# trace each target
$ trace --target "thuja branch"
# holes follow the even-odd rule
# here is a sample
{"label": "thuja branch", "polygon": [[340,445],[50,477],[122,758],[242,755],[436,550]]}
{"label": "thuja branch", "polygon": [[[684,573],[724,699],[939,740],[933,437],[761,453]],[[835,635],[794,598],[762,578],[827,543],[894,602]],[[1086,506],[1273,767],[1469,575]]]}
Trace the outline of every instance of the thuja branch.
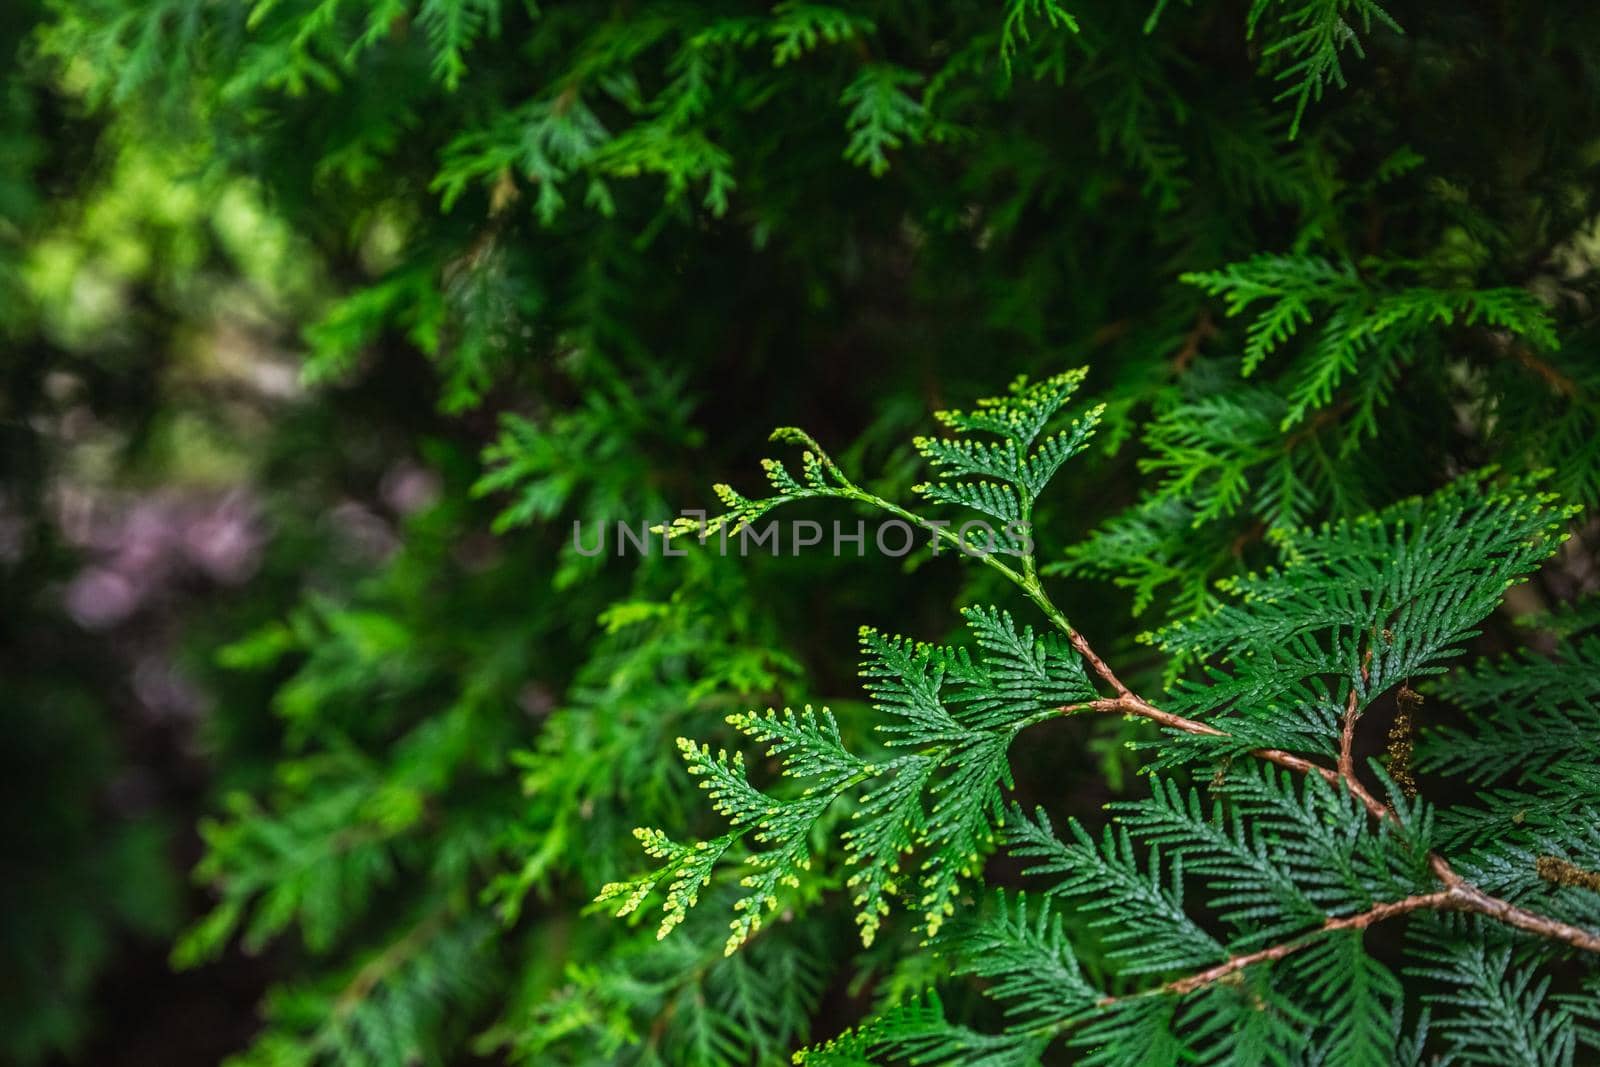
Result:
{"label": "thuja branch", "polygon": [[[1039,580],[1033,542],[1033,501],[1062,459],[1081,447],[1087,431],[1079,424],[1037,445],[1032,443],[1077,380],[1071,376],[1051,380],[1044,394],[1033,387],[1015,386],[1011,399],[989,400],[979,413],[944,412],[940,420],[959,432],[981,430],[1001,435],[1002,444],[975,443],[965,439],[918,439],[919,451],[953,480],[921,485],[917,489],[936,503],[959,504],[1006,523],[1009,539],[1002,551],[977,551],[946,523],[924,517],[854,483],[810,435],[793,428],[778,430],[773,438],[805,447],[798,479],[774,459],[763,462],[776,495],[752,500],[722,485],[717,492],[730,511],[706,524],[676,520],[668,534],[739,532],[779,505],[805,498],[833,498],[864,504],[930,533],[935,552],[946,545],[994,570],[1022,591],[1065,638],[1084,664],[1114,695],[1056,707],[1015,720],[1011,725],[1017,731],[1053,715],[1089,710],[1124,714],[1151,720],[1170,731],[1221,738],[1228,733],[1217,726],[1159,708],[1126,684],[1052,601]],[[1480,914],[1534,934],[1600,954],[1600,935],[1518,907],[1466,882],[1443,857],[1430,852],[1427,863],[1442,889],[1375,906],[1357,915],[1324,918],[1323,925],[1274,946],[1235,957],[1189,977],[1177,979],[1155,991],[1188,992],[1262,961],[1282,958],[1327,932],[1360,927],[1414,910],[1455,910]],[[1299,774],[1314,775],[1358,801],[1369,815],[1383,821],[1396,815],[1357,778],[1355,737],[1373,653],[1370,647],[1361,652],[1359,679],[1352,679],[1338,727],[1338,752],[1332,767],[1281,748],[1253,748],[1253,756]],[[1530,495],[1528,513],[1509,517],[1528,526],[1529,537],[1558,516],[1543,498]],[[1534,543],[1519,537],[1512,546]]]}
{"label": "thuja branch", "polygon": [[[1376,921],[1418,910],[1457,910],[1480,914],[1542,937],[1562,941],[1585,951],[1600,953],[1600,935],[1532,911],[1489,894],[1461,878],[1444,857],[1430,851],[1429,867],[1446,889],[1382,904],[1357,915],[1329,920],[1315,931],[1252,953],[1236,956],[1207,970],[1164,985],[1151,992],[1186,993],[1255,964],[1285,957],[1323,934],[1343,929],[1362,929]],[[1255,749],[1252,755],[1300,773],[1314,773],[1350,791],[1376,819],[1394,819],[1394,813],[1366,789],[1355,776],[1352,753],[1354,726],[1359,716],[1357,695],[1353,687],[1341,727],[1341,746],[1338,769],[1329,768],[1279,749]],[[1063,706],[1062,713],[1089,711],[1120,713],[1148,719],[1170,729],[1210,736],[1226,736],[1225,732],[1203,722],[1164,711],[1129,690],[1092,651],[1084,656],[1100,677],[1122,693],[1119,697]],[[1069,630],[1076,646],[1089,647],[1081,635]]]}

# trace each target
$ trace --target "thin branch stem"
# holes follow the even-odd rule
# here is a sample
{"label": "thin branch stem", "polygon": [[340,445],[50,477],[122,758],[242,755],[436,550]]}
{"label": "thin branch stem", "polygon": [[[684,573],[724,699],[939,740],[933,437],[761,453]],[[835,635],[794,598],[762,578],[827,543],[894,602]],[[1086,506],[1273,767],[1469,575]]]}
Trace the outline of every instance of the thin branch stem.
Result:
{"label": "thin branch stem", "polygon": [[1552,390],[1569,399],[1576,399],[1582,391],[1575,381],[1535,354],[1531,348],[1522,344],[1514,344],[1509,347],[1509,355],[1550,386]]}
{"label": "thin branch stem", "polygon": [[[1226,736],[1225,732],[1205,723],[1159,709],[1135,694],[1129,693],[1124,696],[1064,706],[1056,710],[1064,714],[1085,711],[1117,713],[1148,719],[1166,727],[1188,733],[1209,736]],[[1252,755],[1298,773],[1315,773],[1334,786],[1343,784],[1373,816],[1383,818],[1390,814],[1388,808],[1354,778],[1347,779],[1336,770],[1284,750],[1263,748],[1251,750]]]}
{"label": "thin branch stem", "polygon": [[1490,895],[1461,879],[1451,871],[1456,880],[1449,891],[1463,902],[1462,909],[1494,918],[1506,924],[1539,936],[1564,942],[1584,951],[1600,953],[1600,936],[1595,933],[1525,909]]}
{"label": "thin branch stem", "polygon": [[[1385,919],[1419,910],[1438,910],[1453,907],[1453,890],[1445,890],[1433,893],[1408,897],[1398,901],[1381,903],[1366,911],[1355,915],[1327,920],[1322,926],[1307,934],[1254,952],[1234,956],[1222,963],[1205,970],[1167,983],[1148,992],[1165,994],[1184,995],[1259,963],[1279,960],[1309,945],[1323,935],[1342,930],[1360,930]],[[1105,998],[1100,1004],[1105,1005],[1119,998]]]}
{"label": "thin branch stem", "polygon": [[382,982],[415,956],[439,931],[450,917],[449,908],[441,908],[425,918],[399,939],[391,943],[364,964],[335,998],[332,1014],[339,1017],[348,1016]]}
{"label": "thin branch stem", "polygon": [[[1352,682],[1343,717],[1338,762],[1338,773],[1350,783],[1358,783],[1353,756],[1356,727],[1362,713],[1359,689]],[[1369,678],[1369,667],[1372,656],[1370,647],[1363,656],[1360,671],[1363,683]]]}
{"label": "thin branch stem", "polygon": [[1356,780],[1353,751],[1356,725],[1360,717],[1359,690],[1352,684],[1342,719],[1339,754],[1337,766],[1339,774],[1351,781]]}
{"label": "thin branch stem", "polygon": [[[1600,936],[1515,906],[1485,893],[1455,876],[1453,883],[1443,890],[1378,904],[1366,911],[1351,916],[1329,919],[1313,931],[1257,951],[1236,955],[1217,965],[1132,996],[1136,997],[1165,994],[1184,995],[1226,978],[1256,964],[1280,960],[1308,946],[1324,935],[1343,930],[1361,930],[1377,922],[1421,910],[1445,911],[1452,910],[1481,914],[1547,938],[1563,941],[1588,951],[1600,952]],[[1131,997],[1106,997],[1097,1004],[1102,1008]]]}
{"label": "thin branch stem", "polygon": [[[1020,584],[1023,591],[1067,638],[1069,642],[1094,672],[1117,692],[1119,701],[1139,703],[1149,712],[1164,715],[1138,698],[1120,679],[1111,668],[1093,649],[1081,633],[1071,626],[1066,618],[1050,599],[1036,578],[1031,582]],[[1218,732],[1207,726],[1184,719],[1201,732]],[[1114,710],[1109,708],[1100,708],[1096,710]]]}
{"label": "thin branch stem", "polygon": [[[835,495],[865,503],[903,519],[913,525],[929,532],[938,541],[951,545],[961,554],[974,559],[996,570],[1025,591],[1029,588],[1030,580],[1000,559],[998,553],[991,551],[975,551],[963,541],[959,533],[947,529],[948,523],[930,520],[848,482]],[[1031,584],[1037,588],[1038,583],[1035,578]]]}
{"label": "thin branch stem", "polygon": [[[1357,724],[1361,716],[1360,692],[1353,683],[1347,701],[1341,731],[1341,738],[1337,769],[1337,775],[1349,791],[1360,800],[1375,817],[1382,819],[1390,815],[1389,809],[1368,791],[1357,775],[1354,760],[1354,743]],[[1373,653],[1370,646],[1362,656],[1360,671],[1363,688],[1370,676],[1370,665]]]}

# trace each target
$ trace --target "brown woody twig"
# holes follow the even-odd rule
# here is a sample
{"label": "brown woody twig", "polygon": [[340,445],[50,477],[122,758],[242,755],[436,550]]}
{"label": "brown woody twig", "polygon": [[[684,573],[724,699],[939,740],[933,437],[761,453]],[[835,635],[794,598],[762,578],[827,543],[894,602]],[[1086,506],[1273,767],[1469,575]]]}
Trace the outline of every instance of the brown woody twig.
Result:
{"label": "brown woody twig", "polygon": [[[1456,910],[1480,914],[1537,935],[1564,942],[1585,951],[1600,953],[1600,935],[1522,908],[1487,893],[1463,879],[1441,855],[1430,852],[1428,865],[1445,889],[1380,904],[1356,915],[1327,919],[1321,927],[1293,939],[1253,952],[1234,956],[1206,970],[1167,983],[1148,992],[1186,994],[1258,963],[1282,959],[1326,933],[1347,929],[1362,929],[1382,920],[1420,910]],[[1352,687],[1341,729],[1340,754],[1336,770],[1279,749],[1255,749],[1252,754],[1274,764],[1300,773],[1317,774],[1333,785],[1345,787],[1376,819],[1393,819],[1395,814],[1364,787],[1354,773],[1354,729],[1360,713],[1357,691]],[[1197,735],[1226,736],[1224,731],[1203,722],[1162,710],[1130,690],[1074,629],[1068,638],[1098,676],[1119,693],[1117,697],[1064,706],[1061,712],[1091,711],[1119,713],[1148,719],[1168,728]],[[1370,650],[1361,667],[1366,678]],[[1100,1003],[1104,1006],[1121,998],[1107,998]]]}

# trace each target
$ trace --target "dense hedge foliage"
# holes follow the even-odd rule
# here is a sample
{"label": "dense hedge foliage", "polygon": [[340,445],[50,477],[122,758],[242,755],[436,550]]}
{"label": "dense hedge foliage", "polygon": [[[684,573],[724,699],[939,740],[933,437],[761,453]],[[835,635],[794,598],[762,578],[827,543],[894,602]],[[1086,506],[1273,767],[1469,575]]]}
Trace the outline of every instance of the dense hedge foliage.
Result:
{"label": "dense hedge foliage", "polygon": [[[0,109],[0,666],[8,730],[0,1050],[23,1063],[55,1057],[276,1064],[781,1062],[808,1045],[815,1061],[1102,1062],[1581,1062],[1596,1055],[1592,952],[1484,900],[1581,932],[1600,930],[1595,527],[1599,490],[1600,9],[1591,4],[1006,0],[998,5],[377,0],[11,0],[0,13],[7,73]],[[967,507],[1031,535],[977,566],[962,552],[790,551],[587,554],[572,525],[669,523],[726,477],[724,527],[791,516],[826,523]],[[743,481],[775,425],[811,456],[769,471],[777,502]],[[210,989],[205,1025],[160,1021],[196,989],[147,958],[156,944]],[[660,883],[670,937],[644,896]]]}

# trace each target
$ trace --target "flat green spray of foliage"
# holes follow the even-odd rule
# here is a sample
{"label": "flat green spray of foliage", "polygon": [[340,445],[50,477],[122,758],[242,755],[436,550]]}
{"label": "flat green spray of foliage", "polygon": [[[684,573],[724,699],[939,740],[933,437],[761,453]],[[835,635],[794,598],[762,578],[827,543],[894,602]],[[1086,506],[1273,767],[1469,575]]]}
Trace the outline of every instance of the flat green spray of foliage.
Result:
{"label": "flat green spray of foliage", "polygon": [[[1596,931],[1594,507],[1600,503],[1600,7],[1586,0],[1433,4],[1353,0],[734,3],[669,0],[17,0],[0,5],[0,628],[13,809],[49,816],[5,827],[0,989],[0,1057],[28,1063],[147,1047],[114,1027],[119,944],[178,929],[174,839],[204,845],[174,965],[270,987],[236,1023],[238,1065],[376,1067],[463,1063],[732,1065],[813,1062],[1584,1062],[1595,1057],[1592,953],[1549,923]],[[197,608],[90,633],[61,610],[62,589],[101,560],[58,534],[59,502],[160,485],[244,488],[270,532],[254,577]],[[158,788],[153,819],[112,813],[152,779],[126,732],[134,674],[82,666],[167,633],[207,702],[180,804]],[[716,549],[741,526],[787,516],[907,521],[938,548],[900,560]],[[799,454],[766,465],[769,489],[727,488],[711,526],[676,517],[711,477],[744,468],[770,426]],[[618,553],[615,521],[667,524],[688,555]],[[926,412],[1018,383],[929,429]]]}
{"label": "flat green spray of foliage", "polygon": [[[1557,655],[1454,674],[1446,692],[1468,706],[1515,699],[1520,708],[1464,737],[1430,735],[1425,763],[1488,784],[1514,776],[1521,787],[1479,794],[1479,803],[1438,811],[1416,792],[1409,734],[1392,731],[1388,763],[1359,768],[1353,750],[1363,714],[1393,692],[1404,707],[1421,702],[1411,683],[1444,673],[1507,592],[1557,552],[1578,509],[1541,488],[1544,473],[1508,479],[1491,468],[1367,516],[1276,533],[1277,566],[1223,583],[1223,603],[1146,636],[1163,653],[1209,666],[1173,684],[1154,702],[1130,690],[1055,606],[1037,577],[1031,510],[1057,470],[1087,443],[1099,405],[1049,433],[1085,373],[1077,370],[938,416],[957,438],[917,438],[918,452],[947,480],[914,487],[927,499],[1020,525],[1013,537],[975,546],[940,522],[861,490],[804,432],[782,428],[773,437],[806,445],[800,480],[773,459],[763,463],[777,496],[752,499],[719,485],[728,512],[702,523],[678,519],[674,534],[738,532],[783,504],[818,495],[867,505],[927,530],[1013,582],[1053,629],[1041,637],[992,606],[965,609],[971,646],[934,646],[863,630],[863,669],[885,755],[870,760],[847,749],[829,711],[738,713],[728,721],[776,763],[777,783],[758,790],[743,757],[680,738],[685,761],[731,829],[712,839],[680,845],[655,828],[636,832],[659,867],[644,878],[605,886],[598,899],[626,916],[663,890],[663,939],[686,918],[731,852],[744,872],[726,951],[733,954],[760,932],[762,917],[817,877],[818,840],[837,835],[863,941],[869,947],[896,899],[918,909],[928,951],[948,958],[951,975],[984,978],[983,996],[1000,1003],[1005,1029],[987,1034],[948,1019],[935,993],[909,999],[797,1057],[802,1063],[1033,1063],[1060,1042],[1094,1063],[1217,1062],[1380,1064],[1421,1060],[1430,1036],[1461,1062],[1497,1062],[1513,1047],[1524,1062],[1570,1062],[1577,1047],[1600,1048],[1600,875],[1595,874],[1596,746],[1594,649],[1564,643]],[[1163,733],[1145,744],[1150,796],[1116,803],[1101,831],[1006,802],[1015,778],[1007,756],[1023,732],[1060,717],[1100,712],[1152,719]],[[987,856],[1000,842],[1043,887],[974,901]],[[1432,981],[1410,998],[1394,964],[1367,953],[1367,927],[1405,924],[1409,955],[1397,969]],[[1573,954],[1586,991],[1551,997],[1545,971],[1567,969]],[[847,805],[848,827],[830,835],[829,811]]]}

